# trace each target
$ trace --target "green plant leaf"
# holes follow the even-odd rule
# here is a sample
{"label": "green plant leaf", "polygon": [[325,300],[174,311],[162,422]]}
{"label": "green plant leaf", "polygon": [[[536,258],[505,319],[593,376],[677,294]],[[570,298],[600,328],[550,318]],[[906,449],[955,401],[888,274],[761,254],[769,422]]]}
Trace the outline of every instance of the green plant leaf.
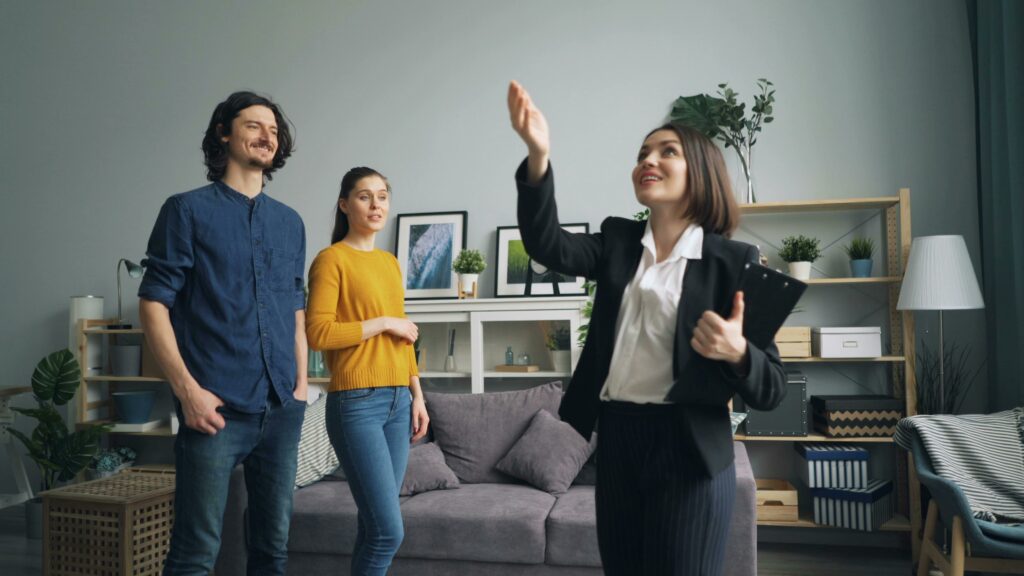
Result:
{"label": "green plant leaf", "polygon": [[32,376],[32,384],[33,392],[40,401],[51,401],[56,405],[64,405],[73,398],[79,384],[80,370],[79,365],[73,354],[69,350],[65,349],[52,353],[39,361]]}
{"label": "green plant leaf", "polygon": [[710,138],[716,137],[719,133],[719,128],[724,101],[718,98],[704,94],[699,94],[691,96],[682,96],[677,98],[670,113],[670,120],[691,127],[701,132]]}

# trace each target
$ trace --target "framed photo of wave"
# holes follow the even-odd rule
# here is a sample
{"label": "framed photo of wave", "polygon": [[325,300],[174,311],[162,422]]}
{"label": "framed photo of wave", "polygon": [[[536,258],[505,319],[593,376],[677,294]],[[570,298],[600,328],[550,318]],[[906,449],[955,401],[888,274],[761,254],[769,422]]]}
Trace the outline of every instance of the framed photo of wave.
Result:
{"label": "framed photo of wave", "polygon": [[[523,245],[518,227],[514,226],[502,226],[497,228],[496,264],[495,269],[495,297],[573,296],[586,294],[583,277],[574,277],[550,270],[530,258]],[[562,230],[573,233],[589,233],[589,226],[586,222],[576,224],[562,224]]]}
{"label": "framed photo of wave", "polygon": [[465,246],[465,233],[467,226],[467,212],[442,212],[396,215],[397,237],[395,253],[400,265],[406,300],[423,299],[453,299],[458,297],[457,275],[451,270],[454,259]]}

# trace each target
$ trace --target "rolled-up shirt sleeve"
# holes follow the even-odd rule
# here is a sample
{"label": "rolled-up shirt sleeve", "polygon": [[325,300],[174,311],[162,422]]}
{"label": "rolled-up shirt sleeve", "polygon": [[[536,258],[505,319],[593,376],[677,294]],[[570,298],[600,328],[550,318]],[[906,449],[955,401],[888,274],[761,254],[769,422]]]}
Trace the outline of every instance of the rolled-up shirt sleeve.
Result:
{"label": "rolled-up shirt sleeve", "polygon": [[194,252],[192,226],[192,216],[186,204],[175,196],[167,200],[162,207],[152,230],[143,264],[146,268],[138,293],[139,298],[162,303],[169,309],[173,307],[178,293],[185,284],[186,276],[194,265]]}

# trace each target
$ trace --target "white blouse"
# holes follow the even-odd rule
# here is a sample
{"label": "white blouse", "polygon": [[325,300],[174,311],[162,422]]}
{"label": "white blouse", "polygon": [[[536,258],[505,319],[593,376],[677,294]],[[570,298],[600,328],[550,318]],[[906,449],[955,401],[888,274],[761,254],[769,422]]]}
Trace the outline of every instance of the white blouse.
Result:
{"label": "white blouse", "polygon": [[701,258],[704,230],[696,225],[690,225],[679,238],[669,256],[660,263],[656,263],[656,248],[649,220],[642,238],[643,254],[635,275],[624,291],[616,326],[616,336],[609,373],[600,395],[600,399],[639,403],[666,404],[665,398],[673,383],[673,347],[676,329],[678,308],[687,261]]}

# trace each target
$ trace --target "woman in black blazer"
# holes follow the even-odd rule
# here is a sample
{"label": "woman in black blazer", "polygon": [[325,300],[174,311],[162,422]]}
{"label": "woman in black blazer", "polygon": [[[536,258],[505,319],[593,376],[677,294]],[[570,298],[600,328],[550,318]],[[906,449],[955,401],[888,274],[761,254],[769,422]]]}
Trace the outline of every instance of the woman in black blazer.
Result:
{"label": "woman in black blazer", "polygon": [[753,408],[767,411],[778,405],[785,391],[785,374],[775,345],[760,349],[743,338],[743,297],[737,289],[744,264],[759,261],[755,247],[728,239],[739,217],[720,150],[699,131],[669,124],[650,132],[642,145],[632,179],[637,200],[651,210],[647,223],[609,216],[596,234],[572,234],[561,230],[555,201],[553,175],[549,162],[550,142],[546,120],[519,83],[510,83],[507,102],[513,127],[528,147],[529,155],[517,171],[518,221],[525,248],[532,258],[557,271],[598,281],[587,341],[559,410],[562,418],[588,439],[597,424],[598,439],[596,499],[599,546],[606,575],[718,575],[722,570],[735,490],[735,475],[728,401],[737,393]]}

